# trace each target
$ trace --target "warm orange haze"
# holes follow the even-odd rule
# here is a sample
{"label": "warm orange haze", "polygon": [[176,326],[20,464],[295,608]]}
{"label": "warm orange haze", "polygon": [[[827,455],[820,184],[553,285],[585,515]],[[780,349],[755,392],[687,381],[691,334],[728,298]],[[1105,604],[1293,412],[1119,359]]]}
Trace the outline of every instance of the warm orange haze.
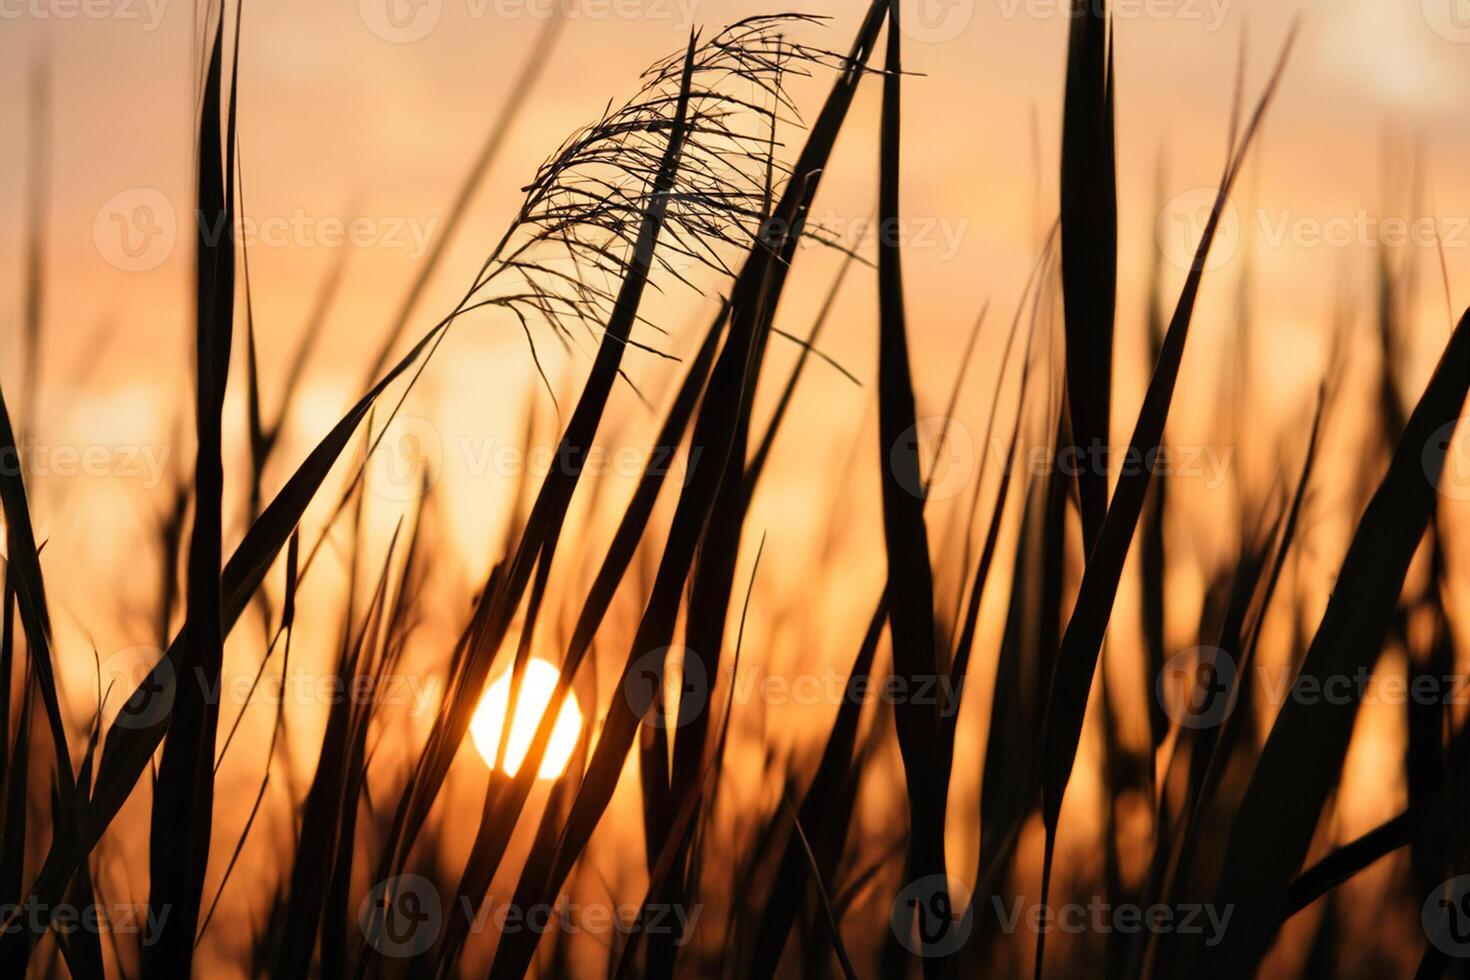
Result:
{"label": "warm orange haze", "polygon": [[1470,12],[1460,0],[862,0],[765,7],[723,0],[0,0],[0,977],[1029,977],[1460,976],[1470,974],[1470,426],[1470,184]]}

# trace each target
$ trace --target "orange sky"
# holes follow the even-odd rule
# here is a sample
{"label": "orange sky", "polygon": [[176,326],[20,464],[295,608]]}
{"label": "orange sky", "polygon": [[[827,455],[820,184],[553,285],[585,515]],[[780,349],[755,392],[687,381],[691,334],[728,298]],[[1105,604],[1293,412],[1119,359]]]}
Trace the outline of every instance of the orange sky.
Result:
{"label": "orange sky", "polygon": [[[1470,86],[1470,37],[1450,1],[1127,0],[1116,4],[1121,245],[1118,426],[1125,426],[1139,392],[1144,271],[1164,232],[1165,257],[1178,254],[1173,232],[1221,170],[1237,49],[1246,31],[1248,98],[1257,91],[1296,11],[1304,32],[1208,277],[1170,428],[1175,440],[1202,430],[1217,403],[1228,314],[1247,254],[1257,266],[1254,410],[1271,419],[1299,418],[1315,386],[1334,296],[1345,289],[1366,312],[1377,213],[1410,219],[1402,172],[1394,195],[1383,193],[1385,133],[1422,141],[1427,187],[1460,303],[1470,267],[1470,203],[1464,97]],[[360,238],[284,453],[292,458],[341,411],[541,24],[523,0],[246,0],[240,113],[247,214],[255,230],[251,259],[268,401],[296,332],[351,220]],[[48,52],[55,80],[47,230],[43,401],[34,428],[42,445],[174,448],[168,436],[187,386],[190,258],[180,220],[190,202],[195,12],[180,0],[0,0],[0,283],[0,381],[16,390],[28,64]],[[1066,20],[1056,0],[912,0],[907,8],[903,209],[911,229],[904,267],[922,409],[939,410],[965,330],[988,299],[993,310],[964,414],[980,429],[1002,334],[1033,258],[1039,223],[1053,216]],[[690,28],[781,9],[731,0],[583,0],[420,309],[420,329],[451,307],[513,212],[522,182],[569,131],[635,90],[639,70],[682,45]],[[531,372],[519,326],[489,317],[465,321],[408,409],[433,420],[444,446],[514,443]],[[814,488],[802,468],[812,444],[825,462],[845,454],[870,396],[821,365],[812,368],[770,489],[769,520],[801,528],[823,511],[828,482]],[[57,539],[55,563],[126,561],[136,538],[112,531],[146,526],[148,488],[135,473],[100,482],[55,474],[41,488],[38,518]],[[861,92],[815,212],[851,244],[875,203],[876,86]],[[445,477],[470,565],[485,561],[498,518],[481,504],[507,484],[451,452]],[[822,346],[863,379],[873,376],[872,274],[854,270]],[[786,329],[804,331],[836,268],[836,256],[804,250],[780,316]],[[680,354],[710,301],[677,288],[648,307]],[[803,9],[832,16],[829,27],[803,29],[803,40],[845,50],[861,5],[820,0]],[[1442,337],[1437,276],[1427,276],[1416,385]],[[667,363],[641,357],[629,369],[654,397],[669,381]],[[164,233],[141,251],[121,244],[146,218]],[[808,118],[817,110],[825,77],[795,86]],[[541,345],[554,379],[574,377],[553,343]],[[1174,207],[1158,215],[1154,161],[1168,160],[1162,194]],[[646,429],[648,417],[626,391],[616,403]],[[777,344],[772,364],[789,364],[791,345]],[[1433,249],[1410,245],[1432,271]],[[1166,262],[1171,293],[1183,272]]]}
{"label": "orange sky", "polygon": [[[1470,301],[1470,99],[1470,13],[1464,0],[1115,0],[1121,253],[1115,435],[1129,424],[1142,387],[1142,313],[1147,265],[1164,248],[1167,293],[1177,290],[1179,238],[1222,168],[1237,51],[1247,32],[1247,98],[1254,97],[1295,13],[1304,17],[1297,52],[1245,176],[1206,284],[1169,425],[1171,443],[1212,440],[1238,277],[1254,262],[1251,419],[1269,423],[1251,452],[1274,472],[1296,463],[1336,296],[1344,294],[1362,322],[1352,357],[1360,375],[1370,371],[1371,245],[1413,215],[1402,159],[1385,193],[1385,145],[1422,144],[1426,201],[1439,222],[1455,304]],[[190,228],[196,23],[187,0],[0,0],[0,379],[9,400],[24,384],[18,363],[30,64],[48,54],[54,84],[47,209],[42,403],[30,428],[52,462],[35,480],[35,507],[62,648],[72,656],[74,691],[91,685],[90,639],[109,652],[146,642],[155,580],[147,544],[162,475],[187,471],[191,439],[170,436],[190,392]],[[340,415],[540,27],[529,0],[245,0],[240,107],[246,213],[254,228],[251,265],[268,403],[318,283],[341,248],[351,248],[345,282],[280,454],[292,461]],[[987,300],[992,310],[960,415],[979,439],[1001,342],[1044,227],[1054,216],[1066,23],[1061,0],[906,0],[903,209],[911,230],[903,261],[921,415],[940,411],[966,331]],[[811,366],[746,531],[782,542],[761,567],[764,606],[752,639],[775,669],[828,646],[846,657],[880,587],[871,448],[860,480],[847,480],[846,458],[873,396],[821,364]],[[420,307],[419,330],[452,308],[515,209],[521,185],[567,133],[636,90],[639,71],[685,43],[689,29],[782,9],[741,0],[583,0]],[[446,345],[407,408],[409,426],[427,426],[467,585],[487,567],[514,474],[496,468],[494,450],[521,440],[525,391],[535,383],[519,325],[489,316],[465,321]],[[814,210],[849,245],[875,203],[877,86],[865,85]],[[865,381],[873,378],[875,285],[870,271],[853,269],[821,346]],[[1446,334],[1434,250],[1422,241],[1407,246],[1427,272],[1407,383],[1417,388]],[[786,330],[804,332],[838,265],[835,255],[803,249],[778,319]],[[1193,595],[1232,524],[1184,513],[1175,574]],[[671,331],[665,348],[684,354],[711,301],[673,287],[646,311]],[[838,551],[843,587],[812,588],[810,550],[832,514],[851,516],[856,540]],[[803,28],[803,40],[845,51],[863,4],[813,0],[801,9],[833,17],[828,28]],[[613,398],[628,447],[650,437],[651,415],[623,388]],[[630,372],[656,402],[672,378],[667,362],[630,354]],[[791,603],[818,605],[830,637],[780,632]],[[1323,480],[1314,517],[1353,504],[1354,483]],[[229,400],[232,471],[244,464],[240,375]],[[577,369],[549,341],[539,348],[562,392],[573,387]],[[1338,429],[1334,462],[1361,479],[1356,431]],[[1393,746],[1379,739],[1352,757],[1350,772],[1369,772]],[[1313,583],[1330,583],[1337,545],[1307,556]],[[816,114],[826,77],[794,86],[807,118]],[[55,450],[101,447],[100,477]],[[389,531],[403,503],[382,493],[372,518]],[[1131,629],[1137,599],[1125,581],[1117,621]],[[1235,503],[1196,485],[1182,491],[1222,510]],[[543,394],[538,442],[550,442],[555,419]],[[776,341],[771,370],[783,376],[793,348]],[[1170,610],[1175,633],[1192,628],[1195,609]],[[331,616],[304,625],[330,648]],[[1348,828],[1370,825],[1377,814],[1351,812]],[[356,247],[339,243],[355,218]]]}

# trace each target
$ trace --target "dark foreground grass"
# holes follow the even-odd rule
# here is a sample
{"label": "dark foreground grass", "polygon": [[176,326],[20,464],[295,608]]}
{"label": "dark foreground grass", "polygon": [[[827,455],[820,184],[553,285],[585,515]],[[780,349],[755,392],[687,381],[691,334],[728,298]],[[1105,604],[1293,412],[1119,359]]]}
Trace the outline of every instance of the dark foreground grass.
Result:
{"label": "dark foreground grass", "polygon": [[[983,313],[958,363],[938,437],[918,425],[928,397],[909,356],[925,325],[907,317],[901,244],[884,235],[875,255],[848,255],[804,341],[777,324],[805,240],[824,237],[806,222],[860,87],[879,87],[876,180],[880,224],[902,222],[905,73],[899,3],[872,0],[845,55],[803,44],[810,16],[756,17],[703,34],[647,71],[636,94],[563,142],[525,187],[523,204],[456,306],[399,353],[428,283],[513,119],[532,110],[534,78],[559,29],[549,26],[450,204],[452,220],[390,319],[365,391],[270,494],[267,470],[343,272],[332,267],[290,362],[279,406],[263,408],[248,260],[224,235],[197,241],[193,461],[159,508],[161,658],[136,690],[97,693],[124,705],[126,723],[74,725],[63,709],[56,648],[24,465],[0,467],[7,546],[0,639],[0,905],[2,974],[174,977],[225,970],[284,977],[758,976],[1250,975],[1269,959],[1308,974],[1335,971],[1338,889],[1403,851],[1414,884],[1386,889],[1383,910],[1413,923],[1439,883],[1470,869],[1465,813],[1467,723],[1447,704],[1413,704],[1404,713],[1403,813],[1339,848],[1330,830],[1359,705],[1262,704],[1254,691],[1272,609],[1294,621],[1286,653],[1301,679],[1351,675],[1401,651],[1411,676],[1446,676],[1458,665],[1438,483],[1470,382],[1470,315],[1461,320],[1418,396],[1401,384],[1407,272],[1379,263],[1381,371],[1373,403],[1386,470],[1369,492],[1324,612],[1314,617],[1298,565],[1341,378],[1324,378],[1324,394],[1270,487],[1243,486],[1228,507],[1239,550],[1208,572],[1197,638],[1236,667],[1200,666],[1179,713],[1162,696],[1170,632],[1173,492],[1149,470],[1035,474],[1016,464],[1025,450],[1109,443],[1118,268],[1113,29],[1105,6],[1076,2],[1065,76],[1060,205],[993,371],[968,372]],[[255,680],[288,667],[302,616],[340,618],[329,670],[339,683],[393,676],[431,605],[432,568],[447,539],[427,489],[400,516],[386,548],[366,532],[365,469],[447,333],[470,310],[495,312],[536,343],[593,338],[597,350],[558,433],[558,465],[518,489],[504,542],[430,671],[442,692],[422,731],[409,736],[376,702],[332,704],[280,828],[269,830],[273,780],[292,783],[292,712],[281,706],[255,745],[215,699],[227,638],[245,618],[263,621]],[[866,434],[851,464],[879,474],[880,509],[831,515],[881,539],[885,575],[850,637],[838,703],[805,708],[821,735],[793,752],[785,713],[756,714],[735,696],[739,666],[765,657],[746,637],[765,543],[749,514],[837,295],[874,263],[876,447]],[[582,518],[577,506],[614,493],[584,462],[613,426],[611,400],[633,353],[660,355],[669,342],[647,318],[645,293],[699,275],[717,282],[721,298],[657,415],[656,445],[690,463],[681,482],[661,455],[641,471],[606,529]],[[1217,200],[1169,318],[1155,270],[1149,383],[1125,449],[1136,458],[1161,448],[1218,220],[1288,63],[1289,37],[1251,113],[1238,100]],[[489,679],[504,672],[518,692],[535,651],[555,651],[561,674],[517,773],[491,772],[469,810],[446,814],[469,724]],[[242,8],[210,11],[199,105],[198,210],[213,228],[246,208],[236,105]],[[1231,913],[1223,936],[1112,931],[1056,943],[1002,924],[991,911],[1033,893],[1043,898],[1099,891],[1114,905],[1205,903]],[[147,902],[162,926],[146,937],[70,929],[24,909],[104,904],[118,881],[103,865],[132,798],[146,799]],[[1000,432],[1006,451],[947,511],[929,493],[969,374],[994,376],[984,443]],[[591,886],[637,910],[638,928],[583,942],[570,927],[474,929],[483,911],[544,909]],[[1100,772],[1096,862],[1062,847],[1063,802],[1080,766]],[[1131,674],[1106,667],[1132,639],[1108,635],[1130,554],[1138,566],[1142,627]],[[30,248],[23,426],[34,429],[44,250]],[[564,775],[538,780],[560,705],[574,690],[589,717]],[[776,138],[795,106],[786,83],[811,74],[828,92],[798,147]],[[297,602],[310,569],[336,558],[346,567],[341,609],[322,611]],[[242,854],[274,833],[270,891],[243,900]],[[1451,956],[1431,915],[1413,956],[1423,977],[1446,973]],[[226,754],[261,774],[246,801],[224,800],[216,785]],[[642,855],[636,880],[607,881],[595,857],[608,840]],[[871,705],[864,686],[891,679],[938,696]],[[6,394],[0,391],[0,461],[24,459]],[[231,380],[246,386],[247,432],[229,433],[223,406]],[[246,498],[248,527],[226,557],[227,490]],[[793,371],[775,380],[766,369],[772,338],[802,345]],[[979,811],[956,816],[952,784],[979,785]],[[1282,928],[1315,906],[1314,931],[1281,944]],[[1237,706],[1220,724],[1199,724],[1209,695]],[[227,841],[217,814],[242,803],[243,829]],[[248,443],[249,470],[229,472],[227,445]],[[409,762],[398,771],[376,763],[389,738]],[[678,930],[652,928],[672,910],[701,912]],[[830,553],[808,569],[810,581],[837,580]],[[893,807],[876,825],[863,799],[877,793]],[[728,797],[751,778],[764,789],[755,802]],[[972,724],[985,738],[983,754],[960,749]],[[1140,726],[1126,725],[1124,703],[1146,705]],[[1085,753],[1090,723],[1099,730],[1100,760]],[[302,527],[319,498],[326,528]]]}

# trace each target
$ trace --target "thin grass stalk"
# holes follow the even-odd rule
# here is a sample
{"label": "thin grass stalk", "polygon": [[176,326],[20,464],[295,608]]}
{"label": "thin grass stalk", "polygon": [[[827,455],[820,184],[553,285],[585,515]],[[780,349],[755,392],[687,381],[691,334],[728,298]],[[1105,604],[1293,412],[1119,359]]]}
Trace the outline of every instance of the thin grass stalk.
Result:
{"label": "thin grass stalk", "polygon": [[1117,199],[1113,107],[1113,54],[1109,13],[1106,1],[1072,0],[1064,104],[1060,175],[1062,289],[1065,312],[1067,395],[1074,444],[1084,462],[1078,469],[1077,487],[1085,541],[1089,551],[1097,539],[1108,505],[1108,470],[1091,465],[1092,460],[1106,458],[1109,435],[1117,265]]}
{"label": "thin grass stalk", "polygon": [[[1091,550],[1072,615],[1062,639],[1051,683],[1042,749],[1042,798],[1046,840],[1042,877],[1042,904],[1046,903],[1062,801],[1074,764],[1096,668],[1122,571],[1141,514],[1151,478],[1151,467],[1143,466],[1124,473],[1119,479],[1095,546]],[[1131,458],[1140,459],[1160,446],[1207,257],[1219,225],[1220,217],[1248,149],[1279,84],[1296,33],[1293,28],[1249,122],[1236,154],[1229,160],[1212,209],[1169,326],[1159,361],[1149,383],[1128,450]],[[1043,968],[1044,932],[1038,934],[1036,965],[1038,978]]]}
{"label": "thin grass stalk", "polygon": [[[1470,388],[1470,314],[1463,316],[1406,426],[1391,465],[1358,526],[1338,576],[1336,585],[1299,676],[1323,679],[1371,669],[1390,624],[1407,571],[1437,503],[1436,489],[1451,435]],[[1333,699],[1315,703],[1288,701],[1277,716],[1232,828],[1216,900],[1236,904],[1237,919],[1211,958],[1213,972],[1231,976],[1252,969],[1270,945],[1290,883],[1303,862],[1324,805],[1338,778],[1359,706],[1352,698],[1341,704]]]}
{"label": "thin grass stalk", "polygon": [[237,4],[229,96],[224,98],[225,11],[223,6],[213,32],[201,109],[196,252],[196,453],[194,477],[194,512],[187,566],[186,605],[190,642],[184,647],[176,694],[155,789],[150,834],[150,907],[157,913],[170,910],[155,941],[144,953],[145,976],[190,975],[213,824],[214,764],[219,705],[212,695],[220,681],[224,637],[221,604],[223,466],[222,415],[229,370],[235,303],[234,201],[240,10]]}
{"label": "thin grass stalk", "polygon": [[[890,627],[895,675],[905,680],[905,691],[922,690],[938,676],[933,608],[933,589],[923,502],[912,490],[922,486],[915,425],[916,415],[906,332],[900,246],[892,234],[881,235],[878,252],[879,356],[879,439]],[[906,700],[893,708],[906,780],[910,819],[907,877],[911,880],[927,879],[933,882],[933,901],[947,908],[948,885],[945,876],[945,801],[949,775],[942,770],[938,707]],[[896,228],[899,222],[901,38],[898,3],[890,2],[882,104],[878,218],[881,227]],[[944,957],[925,957],[925,975],[937,977],[944,968]],[[926,927],[920,933],[927,944],[930,935]]]}
{"label": "thin grass stalk", "polygon": [[[731,296],[731,341],[716,364],[691,445],[704,461],[682,493],[645,614],[631,645],[631,652],[616,690],[646,692],[647,702],[615,696],[586,779],[572,808],[559,845],[559,855],[548,880],[539,883],[522,876],[514,898],[517,903],[534,903],[542,893],[560,888],[610,800],[622,762],[662,679],[663,662],[657,662],[630,686],[635,662],[642,671],[639,654],[666,648],[674,627],[680,596],[721,479],[725,479],[738,413],[748,410],[748,386],[753,383],[759,348],[757,332],[770,323],[810,204],[882,22],[883,0],[875,0],[835,86],[814,126],[793,171],[798,177],[784,192],[765,237],[748,257]],[[535,943],[517,936],[514,942],[503,942],[491,972],[497,976],[520,976],[529,963]]]}

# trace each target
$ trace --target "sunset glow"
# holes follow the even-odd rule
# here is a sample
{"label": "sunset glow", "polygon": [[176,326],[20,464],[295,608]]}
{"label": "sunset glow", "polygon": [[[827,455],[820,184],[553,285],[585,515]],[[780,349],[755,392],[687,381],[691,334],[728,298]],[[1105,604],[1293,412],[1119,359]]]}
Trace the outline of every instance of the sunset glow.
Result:
{"label": "sunset glow", "polygon": [[742,0],[0,0],[0,598],[0,980],[486,976],[499,980],[759,976],[1185,979],[1470,975],[1470,487],[1470,0],[887,0],[747,3]]}
{"label": "sunset glow", "polygon": [[[509,738],[500,768],[509,775],[515,775],[526,755],[538,725],[550,702],[559,676],[558,668],[544,660],[532,659],[526,665]],[[510,694],[511,673],[508,671],[488,687],[477,707],[471,723],[471,737],[476,749],[488,765],[494,767],[501,740]],[[562,775],[576,745],[582,721],[582,715],[574,694],[569,691],[556,721],[550,741],[538,771],[538,778],[552,779]]]}

